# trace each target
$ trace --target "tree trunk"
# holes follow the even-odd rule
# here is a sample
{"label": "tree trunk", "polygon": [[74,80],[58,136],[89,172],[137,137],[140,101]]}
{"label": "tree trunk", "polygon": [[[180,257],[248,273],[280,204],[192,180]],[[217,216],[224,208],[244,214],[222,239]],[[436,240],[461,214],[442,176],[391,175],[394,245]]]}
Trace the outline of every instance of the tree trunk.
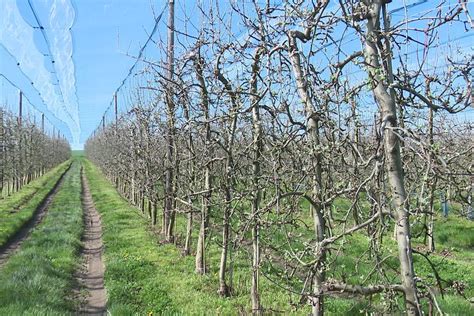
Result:
{"label": "tree trunk", "polygon": [[[212,195],[211,190],[212,183],[211,182],[211,162],[205,162],[204,187],[205,192],[202,197],[201,220],[198,238],[195,262],[195,271],[199,274],[203,274],[206,272],[205,265],[205,246],[208,220],[207,218],[210,211],[211,199]],[[198,56],[194,58],[194,63],[196,71],[196,75],[201,89],[201,106],[205,120],[205,130],[206,150],[208,158],[212,157],[211,142],[211,130],[209,112],[209,98],[203,74],[203,60],[198,53]]]}
{"label": "tree trunk", "polygon": [[233,150],[238,117],[238,105],[237,96],[230,83],[226,77],[220,71],[219,59],[218,58],[215,70],[218,80],[223,84],[228,95],[231,101],[231,107],[229,115],[229,133],[227,138],[226,147],[225,194],[225,203],[223,221],[223,229],[222,233],[226,243],[223,243],[221,253],[221,261],[219,274],[220,278],[220,292],[224,295],[228,293],[229,291],[226,281],[227,263],[229,249],[230,229],[230,216],[233,187],[234,185],[233,181],[234,171]]}
{"label": "tree trunk", "polygon": [[313,285],[312,314],[322,316],[324,312],[323,283],[325,279],[324,263],[326,256],[326,248],[319,246],[325,235],[325,223],[322,206],[319,201],[322,201],[322,166],[321,155],[318,151],[320,146],[319,125],[318,115],[315,111],[313,103],[309,95],[307,83],[304,77],[301,65],[299,52],[296,41],[296,37],[290,31],[289,54],[297,86],[298,93],[303,104],[306,114],[306,121],[309,144],[311,148],[310,170],[314,170],[314,175],[311,180],[312,184],[312,195],[315,202],[311,209],[313,216],[315,240],[316,240],[315,255],[318,259],[314,271]]}
{"label": "tree trunk", "polygon": [[259,217],[259,213],[261,197],[261,189],[259,185],[259,181],[261,174],[261,169],[260,165],[262,146],[262,130],[259,107],[259,102],[257,80],[260,68],[260,59],[264,49],[258,48],[256,52],[252,66],[252,77],[250,83],[250,99],[252,111],[253,135],[253,165],[252,192],[253,196],[252,201],[251,219],[253,224],[252,231],[252,246],[253,250],[252,271],[252,280],[251,293],[252,309],[253,313],[259,315],[263,313],[261,306],[259,294],[259,280],[260,258],[260,240],[259,236],[260,232],[259,228],[260,222]]}
{"label": "tree trunk", "polygon": [[225,187],[225,208],[224,213],[223,224],[222,239],[223,237],[221,255],[219,270],[219,289],[218,294],[225,297],[230,296],[230,288],[227,284],[226,276],[227,268],[228,255],[229,245],[230,229],[229,224],[229,216],[231,204],[231,199],[232,195],[229,187]]}
{"label": "tree trunk", "polygon": [[[191,254],[192,233],[193,218],[192,211],[192,210],[191,208],[189,213],[188,211],[187,217],[186,236],[184,248],[184,254],[187,256]],[[187,201],[190,203],[192,203],[191,199]]]}
{"label": "tree trunk", "polygon": [[193,218],[193,210],[192,205],[193,201],[191,197],[192,189],[195,184],[195,177],[196,163],[194,158],[195,154],[192,133],[192,127],[190,119],[190,111],[185,100],[183,103],[184,111],[185,118],[188,123],[188,129],[187,133],[188,143],[188,158],[187,167],[190,175],[188,187],[188,204],[189,202],[187,217],[186,237],[185,241],[184,252],[185,255],[190,255],[191,253],[192,230]]}
{"label": "tree trunk", "polygon": [[152,225],[155,226],[156,226],[157,222],[157,212],[158,208],[157,203],[156,201],[153,202],[152,219]]}
{"label": "tree trunk", "polygon": [[[427,233],[427,239],[428,249],[431,253],[435,251],[434,230],[434,201],[437,178],[428,179],[429,183],[429,205],[428,209],[429,215],[428,214]],[[428,123],[429,133],[429,163],[430,168],[431,168],[434,160],[433,154],[434,146],[433,132],[434,122],[434,112],[431,107],[429,110],[429,119]],[[430,83],[428,80],[427,85],[427,95],[430,99]],[[431,170],[430,170],[429,174],[432,174]]]}
{"label": "tree trunk", "polygon": [[[357,112],[357,105],[354,97],[351,97],[351,103],[352,119],[354,120],[354,124],[353,128],[354,128],[353,142],[355,147],[359,150],[360,139],[360,135],[359,126],[360,128]],[[360,177],[359,170],[359,156],[356,152],[353,155],[354,162],[353,160],[353,168],[354,176],[356,179]],[[356,203],[353,208],[353,214],[354,222],[357,226],[360,223],[359,204],[360,203]],[[355,194],[353,199],[357,201],[357,197]]]}
{"label": "tree trunk", "polygon": [[207,192],[210,191],[210,173],[207,167],[205,173],[205,185],[204,187],[206,192],[203,196],[202,205],[201,216],[201,220],[197,246],[196,255],[196,259],[195,263],[196,273],[201,274],[206,274],[205,251],[205,243],[206,241],[208,216],[210,207],[210,193]]}
{"label": "tree trunk", "polygon": [[[411,241],[409,216],[407,198],[405,190],[403,169],[400,148],[399,139],[396,133],[397,123],[397,111],[394,97],[389,91],[388,85],[384,80],[379,71],[382,67],[380,57],[385,62],[391,63],[391,60],[387,60],[387,51],[382,58],[376,42],[381,41],[380,17],[381,9],[384,5],[382,0],[377,0],[370,5],[367,21],[367,32],[364,49],[366,62],[373,85],[373,92],[376,100],[379,105],[382,116],[383,138],[388,180],[392,197],[396,226],[396,239],[398,246],[398,253],[400,262],[401,278],[402,284],[405,290],[406,306],[408,315],[417,315],[421,314],[421,310],[418,299],[416,284],[414,278],[414,274]],[[384,67],[387,72],[388,67]]]}

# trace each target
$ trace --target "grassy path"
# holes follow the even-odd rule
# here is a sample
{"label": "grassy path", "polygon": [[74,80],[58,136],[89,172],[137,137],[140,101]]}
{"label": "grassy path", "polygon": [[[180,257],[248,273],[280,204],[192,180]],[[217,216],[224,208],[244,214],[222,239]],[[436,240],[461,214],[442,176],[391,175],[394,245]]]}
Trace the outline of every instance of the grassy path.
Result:
{"label": "grassy path", "polygon": [[[250,283],[249,261],[244,249],[234,254],[234,272],[233,297],[224,299],[217,294],[219,253],[218,243],[209,242],[208,247],[209,274],[202,276],[194,274],[194,257],[182,255],[175,245],[158,243],[159,239],[139,212],[120,196],[111,183],[107,181],[96,167],[87,160],[75,158],[70,170],[64,177],[63,184],[55,196],[43,221],[33,229],[30,235],[0,270],[0,315],[72,315],[80,313],[104,315],[107,301],[107,312],[113,315],[138,315],[175,314],[196,315],[217,314],[230,315],[250,313],[249,289]],[[445,297],[439,299],[442,310],[453,315],[471,315],[472,307],[468,301],[449,288],[451,282],[462,280],[466,285],[464,296],[472,297],[474,280],[472,276],[472,236],[466,232],[466,236],[462,238],[456,232],[462,227],[472,230],[473,225],[451,219],[443,224],[443,231],[438,233],[440,239],[439,246],[445,248],[450,247],[450,254],[441,256],[437,254],[430,257],[439,270],[446,289]],[[300,307],[290,306],[300,298],[298,294],[290,295],[263,276],[261,282],[262,301],[267,313],[308,314],[309,306]],[[367,241],[365,236],[357,234],[346,239],[351,246],[350,257],[337,258],[341,269],[359,264],[359,275],[367,275],[372,267],[359,260]],[[359,308],[368,304],[366,299],[351,298],[335,300],[327,298],[327,315],[358,314]],[[417,273],[425,279],[429,278],[431,271],[425,259],[417,256]],[[262,272],[271,277],[280,271],[266,269],[264,264]],[[379,304],[383,298],[374,295],[372,304]],[[386,251],[390,251],[392,245],[387,240]],[[87,268],[80,271],[82,261]],[[180,231],[185,227],[179,223]],[[81,162],[84,168],[81,175]],[[279,238],[277,233],[272,238]]]}
{"label": "grassy path", "polygon": [[[108,296],[108,310],[113,315],[144,315],[152,311],[156,313],[174,312],[171,300],[165,290],[167,286],[164,282],[160,269],[159,254],[156,250],[158,245],[154,240],[152,235],[145,231],[146,223],[125,200],[123,200],[112,186],[89,161],[84,161],[84,167],[89,183],[90,189],[95,206],[101,215],[103,228],[103,239],[105,246],[104,254],[106,267],[105,280]],[[177,251],[171,245],[168,250],[177,255]]]}
{"label": "grassy path", "polygon": [[24,241],[20,249],[12,255],[1,270],[0,279],[0,315],[64,315],[73,314],[77,307],[77,301],[71,296],[76,285],[74,274],[78,264],[78,256],[81,245],[81,238],[83,227],[81,200],[81,188],[80,167],[78,162],[74,162],[70,171],[65,176],[63,185],[50,205],[48,212],[42,223],[35,227],[28,239]]}
{"label": "grassy path", "polygon": [[84,213],[84,229],[82,241],[83,245],[81,252],[81,260],[84,264],[77,275],[79,283],[83,289],[84,293],[84,298],[79,311],[88,315],[106,315],[106,303],[107,299],[104,284],[104,274],[105,268],[102,258],[103,246],[102,237],[101,218],[93,203],[87,180],[81,168],[82,190],[82,201]]}
{"label": "grassy path", "polygon": [[40,178],[33,181],[29,184],[22,188],[22,190],[0,201],[0,247],[6,244],[19,229],[29,221],[38,207],[48,194],[58,182],[60,178],[66,171],[70,165],[71,161],[67,161],[50,171]]}
{"label": "grassy path", "polygon": [[30,218],[24,222],[22,226],[13,234],[10,237],[0,248],[0,267],[2,267],[11,255],[19,249],[21,245],[26,239],[34,228],[41,223],[43,219],[46,215],[48,209],[52,201],[59,190],[64,181],[65,176],[70,169],[70,164],[69,167],[64,171],[51,190],[50,190],[37,207]]}
{"label": "grassy path", "polygon": [[[106,267],[105,280],[108,296],[108,311],[113,315],[144,315],[148,314],[197,315],[217,314],[232,315],[250,312],[250,298],[248,292],[250,281],[250,272],[245,255],[235,259],[234,297],[230,298],[221,298],[217,293],[218,275],[218,264],[221,252],[217,246],[210,247],[208,255],[210,270],[208,275],[202,276],[194,274],[194,257],[181,255],[179,250],[174,244],[158,244],[159,237],[153,234],[146,220],[139,215],[138,210],[127,203],[91,162],[85,160],[84,167],[95,206],[101,215],[103,228],[104,254]],[[306,314],[309,308],[292,312],[288,302],[288,294],[266,279],[262,279],[261,289],[263,294],[262,298],[266,307],[275,311],[282,311],[286,314]]]}
{"label": "grassy path", "polygon": [[[217,314],[229,315],[250,313],[250,302],[248,290],[250,286],[249,260],[244,251],[234,254],[234,292],[231,299],[217,296],[219,249],[212,241],[208,246],[209,273],[205,276],[199,276],[194,273],[194,258],[190,256],[184,257],[174,245],[158,243],[159,236],[154,235],[149,226],[148,221],[140,216],[137,209],[129,205],[117,192],[94,165],[87,161],[84,164],[94,202],[102,217],[104,235],[106,271],[105,282],[109,297],[108,306],[112,315],[127,315],[152,313],[157,314],[177,314],[194,315]],[[469,300],[473,293],[472,254],[472,234],[461,238],[462,227],[472,230],[473,224],[453,217],[452,223],[446,223],[438,227],[439,247],[451,249],[453,253],[451,257],[435,254],[430,257],[442,277],[445,290],[444,299],[438,294],[438,300],[443,310],[451,315],[471,315],[473,308]],[[373,267],[363,255],[369,241],[363,234],[355,234],[345,239],[348,244],[350,256],[338,257],[338,270],[330,272],[339,278],[344,269],[358,266],[359,272],[350,276],[349,283],[357,284],[361,279],[369,274]],[[298,300],[300,295],[290,295],[263,276],[261,282],[261,297],[267,313],[297,314],[308,314],[310,309],[306,306],[295,308],[289,304]],[[327,298],[327,315],[357,314],[369,304],[373,304],[374,310],[383,304],[383,294],[373,296],[371,301],[367,298]],[[432,269],[425,258],[415,255],[416,272],[426,280],[431,280],[433,276]],[[458,280],[467,285],[464,294],[468,299],[462,297],[451,285]],[[265,263],[261,271],[271,279],[274,274],[279,273],[274,264],[271,271]],[[383,248],[384,253],[390,254],[396,246],[388,239]],[[392,256],[390,265],[397,267],[397,258]],[[184,231],[184,223],[178,223],[179,231]],[[390,277],[396,280],[396,275],[391,272]],[[279,238],[278,233],[270,238]],[[459,226],[452,226],[459,222]]]}

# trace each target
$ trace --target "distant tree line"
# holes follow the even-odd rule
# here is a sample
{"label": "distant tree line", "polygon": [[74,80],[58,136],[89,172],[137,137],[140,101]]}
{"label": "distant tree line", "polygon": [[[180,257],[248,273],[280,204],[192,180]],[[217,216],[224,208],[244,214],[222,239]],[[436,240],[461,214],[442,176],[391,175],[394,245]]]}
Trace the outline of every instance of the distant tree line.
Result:
{"label": "distant tree line", "polygon": [[18,191],[24,186],[59,164],[67,160],[70,156],[70,147],[67,140],[55,133],[51,135],[46,134],[44,130],[44,115],[40,120],[39,124],[23,117],[9,112],[2,107],[0,110],[0,198],[11,194]]}

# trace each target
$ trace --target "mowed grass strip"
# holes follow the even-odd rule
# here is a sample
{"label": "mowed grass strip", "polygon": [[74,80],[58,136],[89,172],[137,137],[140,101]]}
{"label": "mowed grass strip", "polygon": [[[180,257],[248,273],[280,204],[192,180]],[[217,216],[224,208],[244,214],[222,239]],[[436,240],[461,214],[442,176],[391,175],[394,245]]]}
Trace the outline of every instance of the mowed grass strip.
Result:
{"label": "mowed grass strip", "polygon": [[[114,188],[90,162],[86,162],[85,167],[95,204],[102,217],[105,248],[106,272],[105,281],[109,296],[109,310],[115,315],[143,314],[152,312],[156,314],[226,314],[250,313],[249,293],[250,279],[249,255],[243,249],[234,255],[234,294],[232,298],[222,298],[217,295],[218,276],[217,276],[220,252],[215,242],[210,241],[207,247],[207,262],[209,266],[209,275],[199,276],[194,273],[194,256],[182,257],[174,245],[161,245],[157,242],[158,237],[144,227],[149,227],[147,220],[139,216],[139,211],[121,198]],[[470,267],[472,255],[472,235],[467,231],[472,231],[473,223],[453,216],[451,219],[435,224],[437,241],[439,249],[450,249],[454,255],[446,257],[440,254],[429,256],[440,274],[446,292],[443,299],[438,293],[438,301],[443,311],[453,315],[465,315],[472,314],[473,308],[469,300],[473,293],[473,273]],[[356,284],[373,269],[373,260],[366,259],[364,254],[370,241],[363,231],[344,239],[348,256],[339,257],[335,271],[329,271],[327,276],[342,279],[348,277],[347,283]],[[302,314],[309,314],[309,306],[290,306],[291,302],[298,303],[299,295],[290,295],[263,276],[261,282],[261,297],[263,305],[268,313],[275,312]],[[360,315],[366,309],[383,312],[384,293],[370,297],[327,299],[326,311],[328,315]],[[424,279],[434,283],[434,276],[428,261],[415,254],[416,273]],[[398,265],[395,242],[387,236],[382,250],[384,254],[393,253],[393,257],[388,264],[396,270]],[[271,278],[281,273],[280,269],[268,269],[268,264],[263,263],[262,272]],[[460,281],[467,286],[462,296],[452,288],[451,283]],[[186,227],[183,217],[178,217],[178,233],[182,233]],[[219,232],[211,232],[210,240],[219,239]],[[394,272],[388,272],[396,284],[399,276]],[[379,283],[382,281],[369,279],[369,283]],[[401,297],[398,302],[403,310],[403,301]],[[425,299],[423,307],[428,308]],[[273,234],[273,238],[278,238],[278,234]],[[353,268],[358,265],[358,272]],[[461,239],[459,234],[466,235]]]}
{"label": "mowed grass strip", "polygon": [[66,161],[48,172],[40,178],[36,179],[24,187],[19,191],[0,201],[0,246],[4,245],[15,233],[18,230],[30,219],[41,202],[58,181],[61,176],[69,166],[70,161]]}
{"label": "mowed grass strip", "polygon": [[80,166],[79,162],[74,162],[70,171],[66,174],[63,185],[52,202],[45,218],[42,223],[35,228],[27,240],[22,244],[20,249],[10,258],[0,273],[0,315],[62,315],[73,314],[76,307],[71,295],[75,286],[75,280],[73,274],[77,267],[83,227],[81,197],[81,189]]}
{"label": "mowed grass strip", "polygon": [[[108,310],[113,315],[177,314],[194,315],[220,314],[227,315],[234,315],[240,312],[247,313],[251,311],[249,294],[251,270],[249,266],[250,258],[245,253],[234,257],[234,295],[230,298],[223,298],[218,295],[218,268],[220,257],[220,250],[214,242],[209,245],[207,256],[210,272],[204,276],[194,274],[194,256],[183,257],[175,245],[166,244],[160,245],[157,241],[159,237],[152,233],[146,220],[140,216],[137,209],[129,205],[93,164],[86,160],[84,166],[95,205],[102,217],[105,264],[106,268],[105,280],[108,296]],[[308,306],[295,310],[291,307],[289,294],[262,276],[261,283],[262,302],[268,311],[282,311],[286,314],[294,313],[298,314],[310,312]],[[296,295],[291,299],[296,300],[300,297]]]}

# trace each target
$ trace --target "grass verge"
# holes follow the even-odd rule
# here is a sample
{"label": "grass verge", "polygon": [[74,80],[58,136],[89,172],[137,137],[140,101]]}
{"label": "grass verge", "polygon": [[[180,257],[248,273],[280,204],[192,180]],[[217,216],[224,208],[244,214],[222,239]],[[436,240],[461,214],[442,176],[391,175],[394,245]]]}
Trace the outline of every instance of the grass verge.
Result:
{"label": "grass verge", "polygon": [[78,162],[74,162],[70,171],[66,174],[64,183],[55,197],[43,222],[35,228],[29,238],[24,242],[19,250],[11,257],[3,268],[0,275],[0,315],[63,315],[72,314],[75,309],[75,303],[72,299],[71,295],[75,282],[73,274],[77,266],[78,253],[81,245],[81,236],[83,228],[82,216],[80,166]]}
{"label": "grass verge", "polygon": [[[209,266],[209,273],[205,276],[199,276],[194,273],[194,257],[183,257],[174,245],[158,243],[159,238],[152,233],[147,220],[139,216],[139,211],[119,196],[115,189],[92,163],[86,161],[85,168],[94,202],[102,217],[104,237],[106,271],[105,282],[109,296],[108,306],[113,315],[150,314],[180,314],[193,315],[216,314],[231,315],[250,312],[250,279],[249,254],[243,249],[234,254],[234,294],[232,298],[222,298],[217,295],[219,255],[218,232],[211,232],[210,241],[207,246],[207,262]],[[464,282],[467,287],[463,293],[468,296],[472,295],[472,283],[474,279],[472,271],[467,265],[467,260],[463,260],[454,255],[448,258],[435,254],[430,258],[439,270],[446,292],[444,299],[438,297],[442,310],[452,315],[463,315],[472,313],[472,307],[467,299],[458,294],[450,285],[456,280]],[[373,259],[367,258],[365,251],[370,241],[363,232],[344,238],[345,255],[337,258],[336,270],[328,272],[328,277],[347,278],[348,283],[358,284],[373,268]],[[262,304],[268,313],[299,314],[309,314],[309,307],[299,305],[299,294],[290,294],[262,275],[260,288]],[[384,293],[370,298],[328,298],[326,302],[326,314],[331,315],[357,315],[364,314],[366,310],[384,310]],[[453,219],[452,230],[445,224],[436,226],[440,247],[450,247],[454,241],[461,242],[450,233],[459,232],[458,224],[464,227],[472,227],[462,220],[458,221]],[[424,258],[415,255],[417,274],[430,281],[434,277],[431,268]],[[398,265],[395,242],[387,236],[382,253],[394,255],[387,262],[396,272]],[[271,278],[277,279],[283,273],[278,269],[267,269],[267,265],[263,263],[262,272]],[[472,251],[470,240],[467,236],[460,249],[461,253]],[[178,235],[184,231],[185,221],[179,216],[177,227]],[[262,236],[266,238],[278,239],[278,232],[270,232],[271,236]],[[389,277],[396,283],[398,277],[396,273],[390,273]],[[400,297],[397,302],[403,310],[403,302]],[[310,241],[311,230],[306,232]],[[447,238],[442,235],[448,234]]]}
{"label": "grass verge", "polygon": [[53,187],[68,167],[71,161],[66,161],[45,174],[45,175],[33,181],[24,187],[18,192],[0,201],[0,246],[4,245],[8,239],[30,219],[41,202]]}
{"label": "grass verge", "polygon": [[[248,293],[250,286],[250,269],[244,265],[248,258],[243,257],[236,260],[234,276],[234,296],[230,298],[222,298],[217,294],[219,249],[215,246],[209,249],[208,258],[210,265],[210,273],[205,276],[199,276],[194,273],[194,258],[181,256],[176,246],[167,244],[161,245],[157,242],[158,238],[151,232],[144,218],[118,194],[114,187],[106,180],[95,166],[86,160],[84,165],[94,203],[102,218],[105,263],[106,267],[105,280],[108,296],[108,309],[113,315],[154,314],[233,314],[250,311],[250,299]],[[268,309],[289,311],[289,295],[275,285],[262,278],[261,288],[263,303]],[[298,313],[304,312],[300,309]]]}

